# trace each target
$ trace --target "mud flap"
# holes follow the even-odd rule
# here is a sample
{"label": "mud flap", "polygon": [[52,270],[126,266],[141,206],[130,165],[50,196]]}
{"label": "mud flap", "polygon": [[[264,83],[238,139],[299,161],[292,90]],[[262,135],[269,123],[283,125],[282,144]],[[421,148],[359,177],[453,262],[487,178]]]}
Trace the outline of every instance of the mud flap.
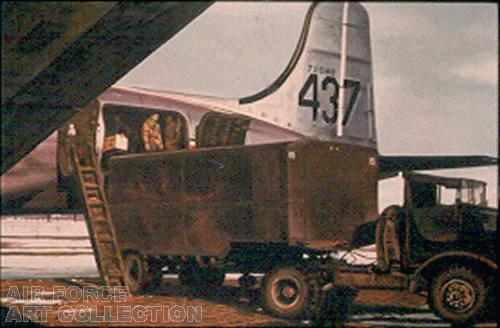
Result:
{"label": "mud flap", "polygon": [[336,279],[337,263],[334,262],[320,264],[317,268],[310,271],[309,276],[309,281],[311,297],[310,312],[312,322],[314,326],[335,327],[343,327],[345,322],[349,317],[352,311],[352,306],[357,295],[357,290],[350,287],[336,284]]}
{"label": "mud flap", "polygon": [[347,321],[352,312],[354,301],[357,295],[357,291],[347,286],[336,286],[332,284],[328,284],[322,288],[319,293],[317,303],[312,317],[313,325],[315,326],[330,327],[343,327],[345,322]]}

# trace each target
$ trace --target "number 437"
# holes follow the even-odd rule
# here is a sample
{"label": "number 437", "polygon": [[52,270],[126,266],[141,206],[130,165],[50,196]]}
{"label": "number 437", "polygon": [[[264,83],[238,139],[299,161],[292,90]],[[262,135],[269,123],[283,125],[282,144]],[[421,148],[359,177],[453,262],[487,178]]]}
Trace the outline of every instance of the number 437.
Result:
{"label": "number 437", "polygon": [[[312,108],[313,114],[313,121],[317,121],[318,111],[320,104],[318,97],[318,76],[315,74],[310,74],[304,85],[299,92],[299,105]],[[337,121],[338,111],[338,102],[340,85],[334,76],[327,75],[321,82],[321,89],[326,91],[330,83],[334,88],[333,93],[330,97],[329,100],[333,107],[333,114],[330,116],[326,111],[322,111],[322,119],[327,123],[332,124]],[[346,89],[352,88],[352,93],[346,108],[342,124],[346,125],[351,115],[352,111],[360,90],[360,82],[352,80],[346,79],[344,84]],[[312,86],[312,99],[305,99],[305,96]]]}

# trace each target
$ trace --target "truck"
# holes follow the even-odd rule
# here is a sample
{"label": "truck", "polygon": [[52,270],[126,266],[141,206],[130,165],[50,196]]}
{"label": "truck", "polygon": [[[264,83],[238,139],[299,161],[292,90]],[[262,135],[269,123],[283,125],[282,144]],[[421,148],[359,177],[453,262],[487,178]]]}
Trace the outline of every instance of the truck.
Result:
{"label": "truck", "polygon": [[317,312],[323,287],[334,281],[336,260],[331,253],[349,244],[352,235],[357,226],[376,216],[377,168],[374,150],[366,147],[333,142],[311,141],[298,141],[246,146],[239,145],[185,150],[120,155],[112,157],[109,162],[107,189],[108,201],[119,247],[124,256],[126,282],[134,293],[150,289],[156,285],[161,277],[161,268],[168,268],[170,272],[178,273],[181,284],[213,288],[221,285],[227,272],[244,273],[240,281],[243,286],[254,286],[253,274],[263,274],[262,299],[266,308],[275,315],[288,318],[301,318]]}
{"label": "truck", "polygon": [[[221,285],[227,272],[243,273],[240,284],[247,287],[255,284],[251,274],[263,274],[261,293],[264,306],[275,315],[287,318],[301,318],[318,312],[326,290],[334,287],[359,288],[399,288],[427,295],[429,305],[437,316],[454,323],[465,324],[482,319],[494,309],[496,260],[496,209],[486,207],[486,183],[472,179],[439,177],[409,172],[403,174],[405,185],[403,206],[391,205],[378,216],[376,210],[377,166],[375,153],[368,148],[347,144],[309,140],[262,145],[204,148],[186,151],[146,153],[115,156],[109,162],[108,199],[120,247],[124,255],[126,281],[134,292],[150,290],[161,280],[161,267],[179,274],[180,284],[213,288]],[[375,223],[376,265],[360,269],[346,263],[335,255],[343,249],[348,249],[359,227],[371,220]]]}
{"label": "truck", "polygon": [[[351,267],[344,265],[339,275],[340,283],[361,288],[386,287],[392,288],[396,287],[426,296],[430,307],[437,316],[456,324],[469,324],[482,319],[488,319],[495,308],[496,296],[496,246],[497,210],[487,206],[485,182],[471,179],[443,177],[404,171],[404,205],[392,205],[383,210],[380,216],[371,226],[375,241],[377,258],[375,266],[370,268],[357,267],[357,272]],[[369,231],[360,227],[362,231]]]}

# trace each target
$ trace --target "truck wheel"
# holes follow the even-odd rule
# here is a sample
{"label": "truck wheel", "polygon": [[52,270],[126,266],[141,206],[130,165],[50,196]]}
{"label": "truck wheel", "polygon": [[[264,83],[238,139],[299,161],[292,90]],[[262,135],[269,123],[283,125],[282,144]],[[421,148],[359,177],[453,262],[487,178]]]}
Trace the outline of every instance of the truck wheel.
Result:
{"label": "truck wheel", "polygon": [[375,230],[375,239],[377,259],[377,269],[381,272],[387,273],[391,270],[391,266],[394,262],[399,263],[401,260],[401,256],[398,233],[397,232],[398,218],[401,214],[402,210],[400,206],[392,205],[384,209],[384,210],[377,222]]}
{"label": "truck wheel", "polygon": [[125,270],[124,274],[125,282],[128,288],[128,291],[132,294],[140,294],[151,290],[155,288],[160,284],[162,277],[161,272],[161,268],[151,265],[140,254],[134,253],[130,253],[128,254],[124,254],[124,264]]}
{"label": "truck wheel", "polygon": [[435,314],[444,319],[452,322],[456,324],[468,324],[474,322],[481,316],[483,308],[485,304],[487,293],[483,278],[475,273],[464,267],[458,267],[441,272],[433,281],[429,295],[429,303]]}
{"label": "truck wheel", "polygon": [[142,256],[138,254],[133,253],[131,254],[124,254],[124,262],[125,270],[124,274],[125,282],[128,288],[128,291],[133,294],[143,293],[146,286],[146,270]]}
{"label": "truck wheel", "polygon": [[298,318],[307,313],[309,301],[309,286],[303,273],[291,267],[285,267],[273,271],[269,274],[265,276],[263,284],[263,301],[266,308],[273,314],[279,317],[286,318]]}

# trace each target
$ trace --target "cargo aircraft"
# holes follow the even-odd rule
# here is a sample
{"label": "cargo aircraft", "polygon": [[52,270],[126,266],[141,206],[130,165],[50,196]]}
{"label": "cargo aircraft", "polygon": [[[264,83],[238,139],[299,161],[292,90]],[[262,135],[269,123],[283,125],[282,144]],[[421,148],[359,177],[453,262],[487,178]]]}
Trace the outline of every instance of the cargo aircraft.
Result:
{"label": "cargo aircraft", "polygon": [[[238,99],[227,99],[129,87],[110,87],[87,106],[77,110],[77,114],[24,158],[2,175],[2,213],[58,213],[83,210],[72,202],[69,180],[73,174],[66,141],[69,136],[78,135],[95,149],[96,156],[104,173],[109,158],[118,154],[137,154],[152,151],[190,151],[201,148],[237,145],[249,145],[313,139],[361,147],[374,154],[363,165],[377,169],[379,179],[395,176],[400,171],[494,165],[498,159],[485,156],[383,156],[378,153],[373,88],[372,60],[368,16],[366,10],[357,3],[321,3],[312,3],[306,14],[297,44],[287,66],[274,82],[255,94]],[[373,219],[377,214],[375,199],[370,213]]]}
{"label": "cargo aircraft", "polygon": [[[389,253],[388,239],[374,238],[390,221],[378,219],[377,180],[395,175],[400,171],[459,167],[496,164],[496,159],[483,156],[383,156],[378,153],[373,95],[373,81],[368,16],[361,4],[320,2],[310,4],[297,45],[287,66],[274,82],[256,94],[238,99],[226,99],[128,87],[111,87],[81,109],[30,154],[2,176],[2,213],[60,213],[68,211],[86,212],[86,221],[98,268],[108,286],[125,285],[132,294],[153,290],[161,281],[163,268],[178,274],[181,285],[215,288],[223,283],[226,272],[241,272],[240,285],[249,287],[257,283],[250,273],[263,273],[262,296],[265,307],[273,314],[286,318],[318,317],[320,313],[346,313],[325,308],[324,293],[336,288],[331,294],[337,304],[347,305],[351,289],[337,289],[332,282],[342,272],[336,268],[341,262],[328,255],[345,247],[354,248],[377,241],[377,254]],[[487,297],[482,280],[475,280],[478,292],[478,308]],[[454,274],[453,283],[475,295],[475,289]],[[453,299],[451,305],[460,309],[470,306],[459,304]],[[384,255],[383,260],[391,266],[393,258]],[[419,196],[430,192],[428,187],[420,189]],[[478,312],[470,310],[465,320],[469,319]],[[457,272],[471,274],[467,268]]]}

